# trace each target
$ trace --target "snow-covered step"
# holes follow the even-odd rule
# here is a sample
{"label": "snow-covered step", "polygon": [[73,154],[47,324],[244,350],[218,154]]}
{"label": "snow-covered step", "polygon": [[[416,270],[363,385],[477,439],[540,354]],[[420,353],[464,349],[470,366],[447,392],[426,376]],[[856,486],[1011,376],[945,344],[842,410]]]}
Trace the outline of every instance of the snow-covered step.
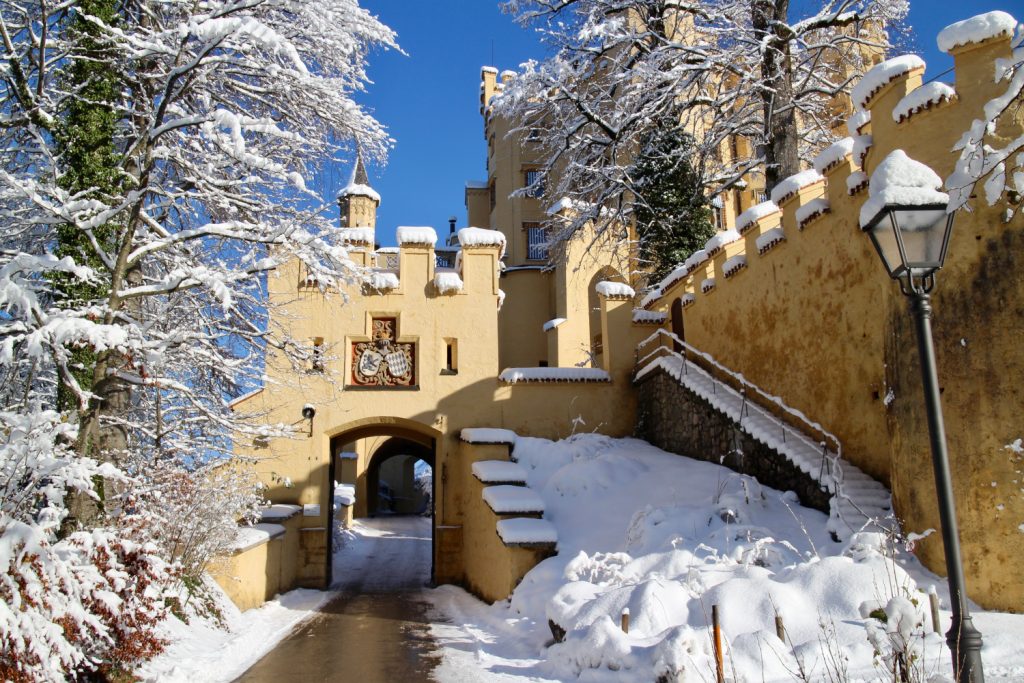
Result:
{"label": "snow-covered step", "polygon": [[534,491],[526,487],[513,485],[497,485],[485,487],[482,493],[483,499],[496,514],[542,514],[544,510],[544,503],[540,496]]}
{"label": "snow-covered step", "polygon": [[522,466],[514,462],[502,460],[486,460],[473,463],[472,474],[480,481],[486,484],[506,484],[525,485],[527,473]]}
{"label": "snow-covered step", "polygon": [[497,533],[505,545],[514,546],[527,546],[556,545],[558,540],[557,531],[552,523],[544,519],[526,518],[514,518],[497,521]]}
{"label": "snow-covered step", "polygon": [[[702,368],[674,354],[656,359],[637,373],[637,379],[659,367],[685,387],[708,402],[717,410],[736,423],[753,438],[786,457],[791,463],[816,480],[831,494],[829,530],[842,540],[861,529],[888,530],[897,526],[892,514],[891,495],[886,488],[851,464],[836,457],[835,452],[825,452],[821,444],[755,403],[745,400],[744,395],[714,378]],[[799,415],[780,402],[779,406],[782,410]]]}

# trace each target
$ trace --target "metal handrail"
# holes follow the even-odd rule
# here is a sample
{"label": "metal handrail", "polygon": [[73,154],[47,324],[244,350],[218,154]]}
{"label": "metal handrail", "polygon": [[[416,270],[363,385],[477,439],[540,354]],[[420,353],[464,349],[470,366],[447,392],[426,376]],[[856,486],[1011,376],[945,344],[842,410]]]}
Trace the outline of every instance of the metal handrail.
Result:
{"label": "metal handrail", "polygon": [[[800,411],[788,406],[780,397],[769,394],[748,380],[743,375],[724,366],[708,354],[697,349],[667,330],[660,328],[637,345],[634,377],[654,359],[666,356],[679,358],[682,362],[682,373],[686,375],[688,363],[692,363],[707,373],[712,380],[712,390],[717,392],[717,384],[721,383],[739,394],[742,398],[740,425],[744,419],[743,410],[749,401],[781,421],[782,441],[786,442],[786,426],[790,427],[795,437],[814,443],[809,435],[819,434],[821,439],[814,444],[822,448],[822,460],[818,478],[819,483],[826,468],[832,476],[832,459],[828,454],[828,442],[832,442],[835,461],[842,457],[842,444],[836,436],[808,418]],[[653,349],[645,352],[652,342],[658,342]],[[838,489],[841,482],[835,481]],[[837,477],[841,476],[840,472],[835,472]]]}

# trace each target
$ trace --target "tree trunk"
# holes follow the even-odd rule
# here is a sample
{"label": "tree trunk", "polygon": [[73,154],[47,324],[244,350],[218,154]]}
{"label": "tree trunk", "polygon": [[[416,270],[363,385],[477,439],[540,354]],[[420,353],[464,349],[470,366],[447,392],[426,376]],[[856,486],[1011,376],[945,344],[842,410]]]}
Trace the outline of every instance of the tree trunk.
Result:
{"label": "tree trunk", "polygon": [[789,0],[752,0],[752,22],[756,37],[764,47],[761,54],[762,100],[764,123],[764,152],[766,191],[770,192],[779,181],[799,171],[799,142],[792,79],[792,64],[789,41],[781,30],[787,20]]}

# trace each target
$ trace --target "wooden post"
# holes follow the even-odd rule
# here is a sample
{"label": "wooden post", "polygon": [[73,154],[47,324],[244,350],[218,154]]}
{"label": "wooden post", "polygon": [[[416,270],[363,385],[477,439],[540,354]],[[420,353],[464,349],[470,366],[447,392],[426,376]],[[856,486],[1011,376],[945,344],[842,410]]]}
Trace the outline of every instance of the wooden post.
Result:
{"label": "wooden post", "polygon": [[622,610],[621,617],[621,628],[623,632],[628,634],[629,630],[630,611],[628,607],[627,607]]}
{"label": "wooden post", "polygon": [[780,641],[785,642],[785,629],[782,616],[776,613],[775,618],[775,622],[776,634]]}
{"label": "wooden post", "polygon": [[713,634],[713,641],[716,663],[716,677],[717,683],[725,683],[724,668],[724,663],[721,638],[721,631],[717,605],[712,605],[712,612]]}
{"label": "wooden post", "polygon": [[940,626],[939,603],[938,595],[933,590],[929,592],[929,600],[931,609],[931,613],[933,625],[933,631],[936,633],[941,633]]}

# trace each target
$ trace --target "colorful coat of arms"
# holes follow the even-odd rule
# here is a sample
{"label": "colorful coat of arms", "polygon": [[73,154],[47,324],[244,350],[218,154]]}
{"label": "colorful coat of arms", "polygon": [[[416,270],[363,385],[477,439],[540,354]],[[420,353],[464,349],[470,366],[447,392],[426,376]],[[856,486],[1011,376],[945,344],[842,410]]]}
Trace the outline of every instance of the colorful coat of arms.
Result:
{"label": "colorful coat of arms", "polygon": [[395,318],[373,318],[371,340],[352,343],[352,369],[351,384],[358,386],[391,387],[406,387],[415,385],[414,361],[415,357],[415,344],[410,342],[398,342],[396,335],[397,322]]}

